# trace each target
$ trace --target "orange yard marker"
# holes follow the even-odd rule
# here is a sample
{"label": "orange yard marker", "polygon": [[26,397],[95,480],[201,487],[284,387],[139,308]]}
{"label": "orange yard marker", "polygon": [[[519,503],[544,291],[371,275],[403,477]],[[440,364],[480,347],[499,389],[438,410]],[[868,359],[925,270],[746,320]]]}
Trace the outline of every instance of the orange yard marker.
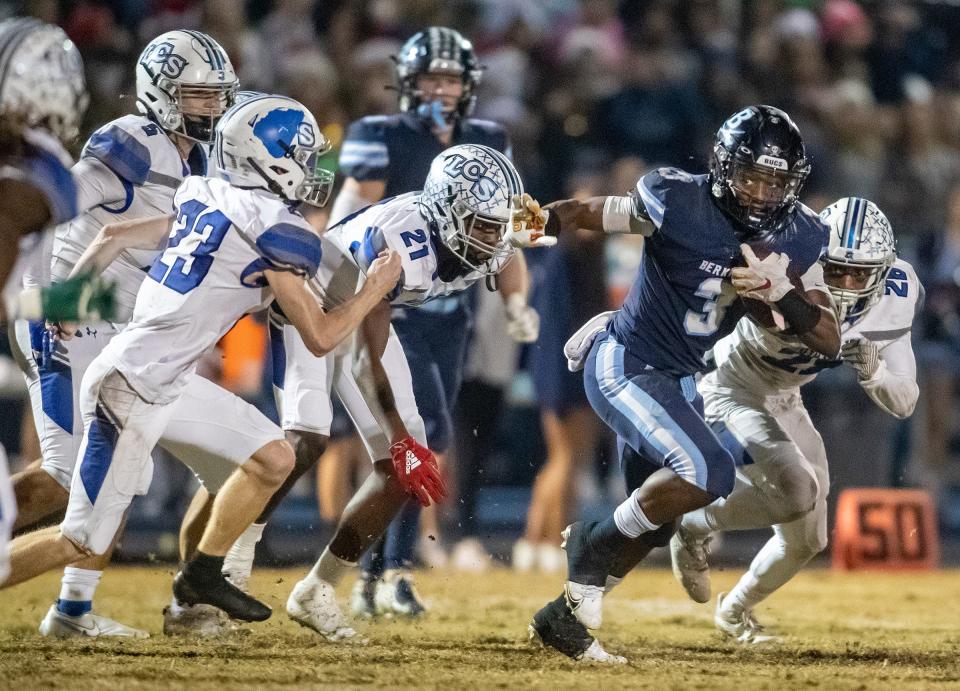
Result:
{"label": "orange yard marker", "polygon": [[940,546],[935,508],[931,497],[926,491],[910,489],[856,488],[843,491],[839,498],[833,542],[833,568],[842,570],[871,569],[895,570],[908,569],[931,569],[939,566]]}

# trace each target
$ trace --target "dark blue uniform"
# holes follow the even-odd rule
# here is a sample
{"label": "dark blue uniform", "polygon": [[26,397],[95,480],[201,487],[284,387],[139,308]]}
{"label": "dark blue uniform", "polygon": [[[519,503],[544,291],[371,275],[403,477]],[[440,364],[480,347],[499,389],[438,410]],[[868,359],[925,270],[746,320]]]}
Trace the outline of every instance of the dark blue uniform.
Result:
{"label": "dark blue uniform", "polygon": [[[411,371],[414,396],[424,422],[429,447],[439,454],[449,449],[453,436],[452,411],[460,385],[471,319],[467,295],[465,291],[450,297],[433,300],[415,309],[395,308],[392,317],[393,326],[402,345]],[[342,173],[359,181],[383,180],[386,185],[384,194],[386,198],[422,189],[433,159],[448,147],[439,141],[425,122],[409,113],[395,115],[365,117],[351,125],[341,150],[339,162]],[[413,554],[417,532],[419,505],[412,500],[401,514],[396,517],[387,531],[381,564],[374,548],[365,555],[364,571],[375,576],[381,568],[399,568],[408,566]],[[468,118],[457,122],[450,145],[465,144],[487,145],[510,156],[509,140],[505,130],[498,124],[488,121]]]}
{"label": "dark blue uniform", "polygon": [[[630,490],[638,486],[655,470],[667,466],[686,480],[717,496],[726,496],[734,486],[734,460],[703,420],[702,400],[697,393],[694,374],[704,369],[704,353],[731,331],[746,310],[728,278],[733,267],[742,261],[736,225],[713,203],[706,175],[693,175],[667,167],[650,172],[638,182],[635,196],[657,229],[646,241],[641,267],[622,308],[594,344],[585,369],[585,387],[592,407],[617,434],[622,464]],[[752,237],[749,243],[765,257],[765,250],[788,254],[790,275],[802,275],[816,262],[827,242],[827,229],[810,210],[799,204],[788,225],[777,232]]]}

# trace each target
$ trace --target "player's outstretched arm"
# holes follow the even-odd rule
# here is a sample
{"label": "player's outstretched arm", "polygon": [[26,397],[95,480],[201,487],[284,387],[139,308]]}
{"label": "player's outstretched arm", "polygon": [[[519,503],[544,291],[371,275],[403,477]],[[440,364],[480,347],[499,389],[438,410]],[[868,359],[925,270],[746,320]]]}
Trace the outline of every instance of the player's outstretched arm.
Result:
{"label": "player's outstretched arm", "polygon": [[875,343],[861,337],[844,341],[841,350],[841,357],[845,365],[849,366],[857,372],[860,385],[868,395],[881,409],[899,419],[904,419],[912,415],[919,397],[919,391],[916,374],[916,362],[911,341],[910,331],[897,338],[881,349]]}
{"label": "player's outstretched arm", "polygon": [[540,319],[536,310],[528,304],[529,276],[525,256],[520,252],[516,252],[511,260],[498,275],[499,290],[504,303],[507,320],[507,333],[516,341],[520,343],[531,343],[536,341],[539,335]]}
{"label": "player's outstretched arm", "polygon": [[557,236],[561,231],[583,229],[612,234],[638,234],[648,237],[656,231],[657,227],[650,217],[643,202],[637,194],[626,196],[605,196],[593,197],[583,200],[570,199],[553,202],[542,207],[550,213],[545,228],[547,236]]}
{"label": "player's outstretched arm", "polygon": [[309,288],[306,280],[300,275],[287,271],[268,269],[263,272],[283,312],[297,329],[308,349],[314,356],[321,357],[332,350],[359,326],[364,317],[396,286],[401,270],[401,258],[396,252],[389,250],[382,253],[370,266],[364,284],[355,295],[338,307],[326,312],[321,308],[316,296]]}
{"label": "player's outstretched arm", "polygon": [[71,271],[70,278],[92,272],[99,273],[117,258],[126,249],[161,249],[166,245],[174,218],[172,214],[135,219],[105,225],[100,230],[94,240],[87,248]]}

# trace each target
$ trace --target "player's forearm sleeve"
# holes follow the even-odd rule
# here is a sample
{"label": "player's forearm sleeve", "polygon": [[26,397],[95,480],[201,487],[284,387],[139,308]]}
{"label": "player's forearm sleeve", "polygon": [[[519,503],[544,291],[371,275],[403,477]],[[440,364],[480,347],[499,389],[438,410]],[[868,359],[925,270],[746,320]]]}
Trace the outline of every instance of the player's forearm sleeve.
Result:
{"label": "player's forearm sleeve", "polygon": [[863,389],[872,400],[885,411],[901,420],[913,414],[919,395],[919,390],[916,378],[916,363],[911,343],[911,335],[909,331],[892,342],[880,351],[880,366],[872,378],[860,382]]}
{"label": "player's forearm sleeve", "polygon": [[603,208],[602,223],[604,232],[610,234],[622,234],[627,233],[651,236],[657,227],[652,222],[640,197],[632,192],[630,196],[608,196],[605,200]]}
{"label": "player's forearm sleeve", "polygon": [[73,166],[72,171],[77,190],[77,210],[81,213],[89,210],[99,205],[120,202],[125,200],[128,192],[123,183],[118,176],[99,160],[89,157],[84,157]]}

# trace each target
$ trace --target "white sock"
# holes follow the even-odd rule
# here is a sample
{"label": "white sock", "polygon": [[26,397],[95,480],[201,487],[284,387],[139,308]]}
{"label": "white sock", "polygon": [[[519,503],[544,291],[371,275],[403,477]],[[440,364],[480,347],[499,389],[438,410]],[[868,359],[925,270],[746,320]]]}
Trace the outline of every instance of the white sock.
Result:
{"label": "white sock", "polygon": [[92,600],[102,575],[102,571],[70,567],[65,567],[61,582],[61,588],[57,605],[58,611],[71,616],[79,616],[92,610]]}
{"label": "white sock", "polygon": [[682,519],[681,525],[684,530],[699,536],[704,537],[716,531],[717,527],[706,507],[685,514]]}
{"label": "white sock", "polygon": [[225,557],[222,572],[230,575],[230,579],[234,584],[247,582],[252,571],[255,555],[255,549],[263,534],[265,528],[265,524],[252,523],[237,539],[230,549]]}
{"label": "white sock", "polygon": [[651,522],[643,512],[639,502],[639,488],[637,488],[628,498],[617,507],[614,513],[614,520],[619,531],[626,537],[635,538],[643,533],[656,530],[659,526]]}
{"label": "white sock", "polygon": [[321,580],[335,586],[343,579],[343,577],[357,566],[357,562],[350,562],[340,558],[333,554],[327,546],[305,580]]}

